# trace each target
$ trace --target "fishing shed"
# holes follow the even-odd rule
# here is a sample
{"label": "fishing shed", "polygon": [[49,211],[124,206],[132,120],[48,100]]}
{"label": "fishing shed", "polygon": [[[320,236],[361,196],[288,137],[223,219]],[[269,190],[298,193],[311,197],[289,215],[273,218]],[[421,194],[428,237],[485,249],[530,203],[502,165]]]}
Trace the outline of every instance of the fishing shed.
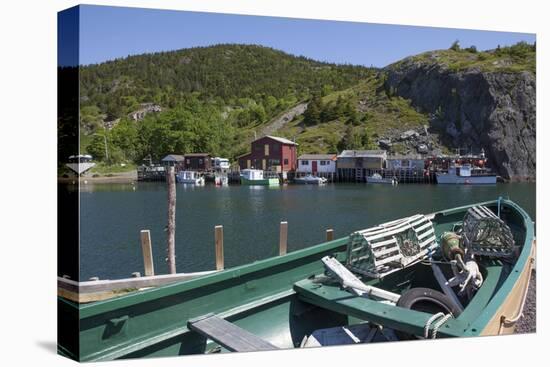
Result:
{"label": "fishing shed", "polygon": [[239,166],[241,170],[250,168],[259,169],[266,171],[274,171],[285,175],[287,171],[296,171],[297,149],[298,144],[285,138],[272,136],[265,136],[256,140],[251,143],[251,152],[238,157]]}
{"label": "fishing shed", "polygon": [[385,176],[395,177],[401,183],[417,183],[430,182],[430,177],[425,168],[426,160],[418,155],[394,155],[387,158],[386,163]]}
{"label": "fishing shed", "polygon": [[211,159],[210,154],[206,153],[188,153],[190,154],[185,154],[184,167],[185,170],[202,171],[206,171],[211,169]]}
{"label": "fishing shed", "polygon": [[175,171],[177,172],[183,169],[184,167],[184,155],[170,154],[166,156],[161,160],[161,164],[166,167],[172,166],[175,167]]}
{"label": "fishing shed", "polygon": [[343,150],[337,157],[336,169],[340,181],[363,182],[367,176],[384,168],[387,157],[387,152],[384,150]]}
{"label": "fishing shed", "polygon": [[419,156],[410,156],[394,155],[396,156],[391,156],[386,159],[386,168],[390,170],[410,170],[423,171],[425,167],[425,160]]}
{"label": "fishing shed", "polygon": [[304,154],[299,156],[297,162],[297,175],[305,175],[310,174],[316,176],[331,178],[335,175],[336,171],[336,164],[337,154]]}

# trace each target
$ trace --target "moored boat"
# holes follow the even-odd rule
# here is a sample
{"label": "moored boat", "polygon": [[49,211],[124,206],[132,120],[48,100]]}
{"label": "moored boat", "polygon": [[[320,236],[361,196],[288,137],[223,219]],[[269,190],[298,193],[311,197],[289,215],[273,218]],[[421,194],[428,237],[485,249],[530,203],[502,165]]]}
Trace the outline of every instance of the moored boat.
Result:
{"label": "moored boat", "polygon": [[389,177],[383,178],[380,174],[376,173],[375,173],[370,176],[366,177],[366,181],[367,183],[388,184],[395,185],[399,182],[398,181],[397,179],[393,177]]}
{"label": "moored boat", "polygon": [[178,183],[189,184],[200,185],[204,185],[205,181],[204,177],[198,172],[194,171],[189,171],[185,170],[187,171],[180,171],[176,176],[176,180]]}
{"label": "moored boat", "polygon": [[254,169],[243,169],[240,174],[241,178],[241,184],[246,185],[258,185],[277,186],[280,184],[279,177],[267,177],[262,170]]}
{"label": "moored boat", "polygon": [[417,214],[355,232],[348,236],[290,253],[196,278],[89,304],[78,304],[59,297],[60,325],[80,331],[77,344],[72,335],[66,339],[60,332],[59,352],[82,361],[98,361],[124,358],[292,348],[338,344],[419,338],[461,337],[512,333],[522,309],[535,256],[533,223],[525,211],[512,201],[500,199],[426,214]]}
{"label": "moored boat", "polygon": [[497,180],[496,175],[485,168],[474,167],[470,164],[465,164],[461,165],[450,165],[447,172],[436,172],[436,179],[438,184],[456,184],[477,185],[496,184]]}
{"label": "moored boat", "polygon": [[215,185],[218,186],[227,186],[228,184],[228,177],[225,175],[216,175],[214,179]]}
{"label": "moored boat", "polygon": [[306,175],[306,176],[294,178],[294,183],[299,184],[310,184],[317,185],[326,184],[328,180],[327,179],[323,177],[319,177],[311,175]]}

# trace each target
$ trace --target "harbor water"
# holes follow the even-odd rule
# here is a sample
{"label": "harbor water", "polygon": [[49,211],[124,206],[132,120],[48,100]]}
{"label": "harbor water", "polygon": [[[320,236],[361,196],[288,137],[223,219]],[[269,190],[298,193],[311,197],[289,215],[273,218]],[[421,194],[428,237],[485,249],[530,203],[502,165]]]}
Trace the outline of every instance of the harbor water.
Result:
{"label": "harbor water", "polygon": [[[176,263],[178,272],[191,272],[215,269],[214,225],[224,225],[224,252],[226,268],[261,260],[278,254],[279,226],[280,221],[288,221],[288,252],[324,242],[326,229],[333,228],[337,238],[382,222],[419,213],[429,213],[440,210],[503,197],[516,201],[535,221],[535,184],[523,183],[512,183],[484,186],[424,185],[401,185],[331,184],[322,186],[304,185],[288,185],[277,187],[239,185],[222,187],[177,185],[176,238]],[[80,203],[80,275],[82,280],[97,276],[101,279],[128,278],[134,271],[144,273],[139,230],[150,229],[152,239],[155,274],[167,274],[166,254],[167,190],[164,182],[139,183],[133,184],[82,184]]]}

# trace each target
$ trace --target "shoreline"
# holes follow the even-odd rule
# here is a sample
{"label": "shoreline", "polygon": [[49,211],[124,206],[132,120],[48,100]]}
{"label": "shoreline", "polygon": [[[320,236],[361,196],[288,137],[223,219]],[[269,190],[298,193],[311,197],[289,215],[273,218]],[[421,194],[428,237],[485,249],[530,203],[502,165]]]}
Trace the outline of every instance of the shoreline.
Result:
{"label": "shoreline", "polygon": [[62,183],[75,184],[78,182],[87,184],[118,183],[132,183],[137,182],[137,171],[130,171],[126,172],[120,172],[110,173],[109,176],[104,175],[97,177],[88,176],[76,177],[58,177],[58,183]]}

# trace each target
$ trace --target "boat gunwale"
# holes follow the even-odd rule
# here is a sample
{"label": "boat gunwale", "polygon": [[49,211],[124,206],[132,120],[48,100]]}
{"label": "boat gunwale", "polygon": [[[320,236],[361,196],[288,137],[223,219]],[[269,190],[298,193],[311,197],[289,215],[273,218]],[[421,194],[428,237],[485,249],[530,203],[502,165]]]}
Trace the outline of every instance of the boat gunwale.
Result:
{"label": "boat gunwale", "polygon": [[256,272],[265,270],[267,268],[284,264],[323,252],[337,249],[346,245],[348,236],[326,242],[289,253],[285,255],[272,257],[260,260],[196,278],[173,283],[154,288],[132,293],[115,298],[86,304],[80,304],[72,303],[80,310],[80,318],[84,318],[91,317],[106,312],[169,296],[197,288],[236,278]]}
{"label": "boat gunwale", "polygon": [[[523,223],[525,231],[525,237],[521,252],[510,272],[498,290],[493,296],[489,302],[484,308],[483,312],[471,323],[467,331],[465,331],[464,336],[479,336],[498,311],[500,307],[506,300],[509,294],[520,278],[526,267],[529,266],[529,260],[532,254],[534,235],[534,224],[530,217],[519,205],[512,201],[507,199],[501,199],[500,203],[510,206],[520,214],[523,219]],[[499,200],[491,201],[498,204]]]}

